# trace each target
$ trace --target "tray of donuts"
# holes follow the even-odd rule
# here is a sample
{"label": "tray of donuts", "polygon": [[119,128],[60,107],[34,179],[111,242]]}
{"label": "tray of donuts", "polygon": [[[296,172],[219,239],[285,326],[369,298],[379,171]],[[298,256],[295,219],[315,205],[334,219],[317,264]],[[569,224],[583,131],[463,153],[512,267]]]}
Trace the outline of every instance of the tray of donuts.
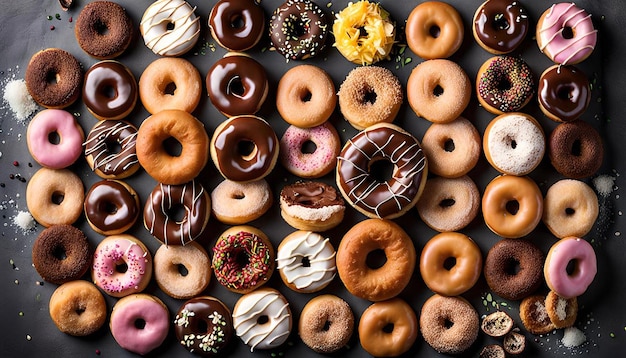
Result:
{"label": "tray of donuts", "polygon": [[[606,341],[594,325],[594,314],[614,324],[599,295],[608,283],[596,273],[606,270],[612,256],[603,238],[612,227],[610,202],[615,178],[606,149],[619,138],[607,128],[609,107],[602,100],[603,68],[599,52],[607,48],[604,15],[609,6],[588,2],[539,4],[529,1],[369,1],[257,0],[60,1],[48,0],[42,13],[12,4],[3,19],[16,37],[29,22],[26,50],[4,36],[4,68],[14,68],[11,79],[24,86],[4,86],[9,108],[1,126],[8,133],[0,160],[10,158],[20,177],[1,186],[25,209],[15,243],[3,243],[11,269],[1,271],[8,300],[2,314],[14,325],[6,350],[9,357],[21,354],[153,356],[333,355],[346,356],[550,356],[593,352],[603,357],[618,348],[620,342]],[[8,132],[17,104],[8,100],[19,92],[32,110]],[[18,276],[37,285],[18,285]]]}

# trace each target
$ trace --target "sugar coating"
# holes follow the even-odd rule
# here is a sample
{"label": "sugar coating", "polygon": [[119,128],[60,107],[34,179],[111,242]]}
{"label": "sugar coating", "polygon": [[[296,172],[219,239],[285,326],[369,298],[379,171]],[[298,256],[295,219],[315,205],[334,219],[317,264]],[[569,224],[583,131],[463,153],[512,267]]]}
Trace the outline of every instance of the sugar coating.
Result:
{"label": "sugar coating", "polygon": [[13,223],[23,230],[26,231],[33,229],[36,225],[36,223],[32,215],[27,211],[19,211],[13,219]]}
{"label": "sugar coating", "polygon": [[37,105],[29,93],[27,89],[25,81],[22,79],[17,80],[12,80],[6,84],[3,98],[9,105],[18,120],[23,121],[29,117],[33,113],[38,109]]}
{"label": "sugar coating", "polygon": [[564,334],[562,340],[563,345],[567,347],[577,347],[586,342],[586,337],[584,333],[575,327],[569,327],[564,329]]}
{"label": "sugar coating", "polygon": [[541,161],[545,152],[545,138],[542,131],[537,125],[527,118],[520,115],[513,114],[501,118],[494,123],[489,132],[487,141],[490,154],[494,165],[502,171],[515,175],[525,175],[532,171]]}
{"label": "sugar coating", "polygon": [[593,179],[593,183],[596,190],[600,195],[604,197],[608,197],[614,189],[613,190],[614,185],[615,177],[607,175],[601,175]]}

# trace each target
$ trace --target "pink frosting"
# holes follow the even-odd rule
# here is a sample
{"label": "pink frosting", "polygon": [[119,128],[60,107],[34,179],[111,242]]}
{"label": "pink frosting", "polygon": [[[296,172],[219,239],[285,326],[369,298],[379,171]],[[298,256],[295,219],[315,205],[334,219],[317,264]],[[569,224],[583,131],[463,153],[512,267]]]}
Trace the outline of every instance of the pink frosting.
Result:
{"label": "pink frosting", "polygon": [[[554,62],[565,65],[578,63],[585,59],[594,49],[597,41],[597,30],[594,29],[591,17],[586,11],[578,7],[573,3],[559,3],[553,5],[544,19],[543,26],[539,29],[537,33],[541,38],[543,45],[540,49],[542,52],[546,51],[553,59]],[[562,36],[563,29],[567,27],[573,30],[573,38],[567,39]]]}
{"label": "pink frosting", "polygon": [[[114,307],[114,315],[111,316],[110,328],[113,336],[119,345],[125,349],[143,355],[160,346],[167,336],[169,325],[169,313],[161,304],[150,298],[139,296],[128,301],[123,305]],[[138,321],[146,324],[142,328],[138,328],[136,324]]]}
{"label": "pink frosting", "polygon": [[[40,164],[45,167],[53,169],[59,169],[67,167],[75,162],[82,155],[82,144],[84,137],[84,133],[76,121],[73,115],[64,110],[54,109],[45,109],[37,114],[31,121],[27,133],[27,139],[29,151],[35,160]],[[58,134],[60,140],[58,144],[51,143],[49,139],[49,135],[54,133]]]}
{"label": "pink frosting", "polygon": [[[130,240],[122,238],[108,238],[101,242],[94,255],[93,270],[93,278],[95,283],[103,290],[116,296],[122,296],[139,291],[141,281],[151,277],[146,277],[147,265],[151,264],[149,260],[149,253],[143,250],[143,248]],[[122,264],[126,264],[127,268],[125,272],[119,272],[117,266]]]}
{"label": "pink frosting", "polygon": [[[324,124],[310,128],[301,128],[291,125],[285,132],[280,142],[280,147],[281,163],[293,174],[305,177],[310,177],[312,173],[319,172],[321,168],[327,166],[329,162],[336,161],[337,151],[337,145],[334,133]],[[302,147],[308,141],[313,142],[317,149],[312,153],[302,153]]]}
{"label": "pink frosting", "polygon": [[[560,296],[566,299],[582,295],[587,289],[594,279],[597,272],[597,264],[595,252],[590,244],[583,239],[572,237],[562,239],[553,245],[549,253],[550,259],[546,261],[544,269],[545,278],[550,288]],[[574,271],[571,275],[567,273],[567,266],[570,261],[575,261],[575,267]]]}

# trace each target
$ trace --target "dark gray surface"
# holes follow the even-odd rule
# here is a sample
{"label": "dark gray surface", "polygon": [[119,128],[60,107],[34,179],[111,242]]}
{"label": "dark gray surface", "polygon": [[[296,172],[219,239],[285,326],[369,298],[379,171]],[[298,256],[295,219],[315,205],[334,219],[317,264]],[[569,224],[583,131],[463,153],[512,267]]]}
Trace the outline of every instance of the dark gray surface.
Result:
{"label": "dark gray surface", "polygon": [[[562,330],[540,337],[526,333],[528,345],[524,355],[544,357],[578,355],[604,357],[621,354],[626,345],[626,319],[623,302],[626,286],[623,261],[624,243],[620,234],[625,228],[621,213],[623,204],[620,197],[625,158],[621,146],[626,129],[621,114],[626,105],[623,86],[626,82],[623,65],[626,54],[624,48],[624,3],[620,1],[578,1],[578,5],[591,12],[599,32],[599,46],[589,59],[578,65],[594,83],[592,105],[582,119],[597,127],[605,141],[606,156],[600,173],[617,177],[616,190],[607,198],[601,198],[602,225],[597,225],[586,238],[594,243],[599,263],[598,275],[587,293],[580,297],[577,325],[587,336],[588,344],[572,349],[561,346]],[[0,181],[6,185],[0,188],[2,224],[0,228],[0,277],[2,337],[0,341],[0,355],[7,357],[28,356],[95,356],[99,351],[102,356],[134,356],[116,344],[106,326],[92,336],[81,338],[67,336],[56,329],[48,315],[48,300],[57,285],[42,282],[32,265],[30,254],[33,241],[43,227],[25,234],[11,222],[19,210],[26,210],[25,197],[26,183],[8,177],[16,173],[29,180],[39,167],[29,156],[25,139],[26,125],[17,122],[5,103],[0,112]],[[69,12],[62,12],[56,0],[7,2],[0,14],[0,83],[4,86],[12,76],[23,78],[28,60],[36,51],[50,47],[60,47],[74,54],[86,69],[96,62],[78,47],[73,32],[75,19],[87,1],[76,1]],[[278,54],[267,50],[270,41],[266,35],[260,44],[247,52],[264,64],[269,74],[271,90],[267,101],[259,114],[270,122],[280,137],[287,127],[274,107],[276,84],[284,72],[300,62],[287,62]],[[470,21],[481,1],[449,1],[462,15],[466,32],[462,47],[451,59],[459,63],[473,80],[479,67],[490,55],[476,44],[471,34]],[[290,302],[294,320],[294,330],[287,344],[271,352],[257,351],[256,356],[315,356],[313,352],[302,344],[297,334],[297,320],[303,305],[316,294],[299,294],[286,289],[276,272],[268,284],[284,293]],[[196,14],[202,17],[202,37],[195,49],[184,56],[195,64],[204,78],[210,66],[225,53],[210,36],[206,24],[207,16],[215,1],[189,1],[198,7]],[[303,62],[319,65],[330,73],[337,87],[354,65],[346,61],[330,44],[320,57]],[[138,79],[145,67],[158,57],[148,50],[137,32],[131,47],[118,60],[130,67]],[[251,224],[267,232],[275,246],[292,230],[281,218],[276,204],[266,215]],[[435,233],[421,222],[414,209],[397,221],[410,233],[418,252]],[[538,51],[533,33],[529,35],[517,53],[529,63],[536,77],[552,63]],[[410,284],[401,295],[419,314],[422,304],[432,293],[425,286],[416,270]],[[430,123],[417,117],[405,102],[395,122],[421,139]],[[499,238],[488,230],[479,216],[464,232],[477,242],[484,255]],[[411,71],[421,60],[407,49],[400,60],[393,58],[380,64],[394,71],[404,85]],[[207,99],[205,90],[201,104],[193,114],[204,122],[209,135],[225,117],[216,111]],[[357,319],[370,302],[350,296],[337,277],[324,292],[337,294],[349,302]],[[411,9],[421,1],[381,1],[399,27],[403,25]],[[481,315],[493,311],[494,306],[482,302],[489,290],[482,278],[477,285],[465,295]],[[561,178],[552,168],[547,157],[532,175],[544,193],[551,184]],[[480,108],[474,96],[464,115],[472,121],[482,133],[493,116]],[[336,248],[348,228],[365,218],[352,209],[348,209],[345,223],[327,233]],[[482,190],[496,174],[483,157],[470,175]],[[144,200],[155,183],[143,170],[127,180]],[[276,198],[282,186],[297,180],[278,165],[268,178]],[[188,356],[171,332],[163,345],[149,355]],[[222,300],[232,309],[239,296],[228,291],[213,280],[205,292]],[[216,238],[226,227],[212,218],[204,235],[198,241],[210,250]],[[541,223],[529,237],[546,252],[555,240]],[[144,10],[152,2],[145,1],[120,1],[127,9],[137,27]],[[89,171],[83,158],[70,168],[80,175],[87,189],[100,178]],[[80,101],[67,110],[80,114],[79,121],[86,133],[96,122]],[[222,179],[211,162],[199,177],[208,190],[212,190]],[[331,120],[344,141],[356,132],[342,118],[337,108]],[[163,299],[173,316],[183,301],[169,298],[152,282],[146,291]],[[154,254],[159,244],[138,222],[129,232],[143,240]],[[437,353],[419,337],[407,356],[436,357]],[[542,116],[534,99],[523,111],[535,115],[548,134],[557,124]],[[535,1],[525,1],[533,26],[549,4]],[[513,316],[519,327],[518,302],[508,302],[494,296],[493,300]],[[466,355],[477,356],[482,346],[499,342],[482,334]],[[355,332],[349,349],[340,354],[354,357],[367,355],[360,346]],[[86,220],[82,218],[75,224],[85,231],[94,247],[103,238],[89,229]],[[149,115],[139,104],[127,119],[138,126]],[[236,337],[230,355],[239,356],[251,353]],[[325,2],[317,2],[330,13],[342,10],[348,1],[334,1],[328,9]],[[268,17],[281,2],[264,0],[262,4]],[[47,20],[46,16],[60,14],[61,20]],[[107,297],[109,311],[117,299]],[[402,60],[411,57],[413,61],[402,67]],[[322,179],[333,184],[333,174]],[[210,43],[216,50],[203,46]]]}

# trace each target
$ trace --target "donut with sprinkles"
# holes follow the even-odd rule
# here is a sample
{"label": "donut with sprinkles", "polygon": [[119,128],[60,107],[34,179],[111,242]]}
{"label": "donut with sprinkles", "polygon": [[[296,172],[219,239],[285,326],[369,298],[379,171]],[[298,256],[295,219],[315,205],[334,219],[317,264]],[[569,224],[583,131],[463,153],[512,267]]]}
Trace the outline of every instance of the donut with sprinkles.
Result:
{"label": "donut with sprinkles", "polygon": [[514,112],[519,110],[523,107],[530,101],[534,94],[534,89],[535,85],[532,73],[529,67],[522,59],[509,56],[497,56],[489,59],[482,65],[478,72],[476,84],[476,89],[479,102],[488,112],[495,114],[502,114],[506,112]]}

